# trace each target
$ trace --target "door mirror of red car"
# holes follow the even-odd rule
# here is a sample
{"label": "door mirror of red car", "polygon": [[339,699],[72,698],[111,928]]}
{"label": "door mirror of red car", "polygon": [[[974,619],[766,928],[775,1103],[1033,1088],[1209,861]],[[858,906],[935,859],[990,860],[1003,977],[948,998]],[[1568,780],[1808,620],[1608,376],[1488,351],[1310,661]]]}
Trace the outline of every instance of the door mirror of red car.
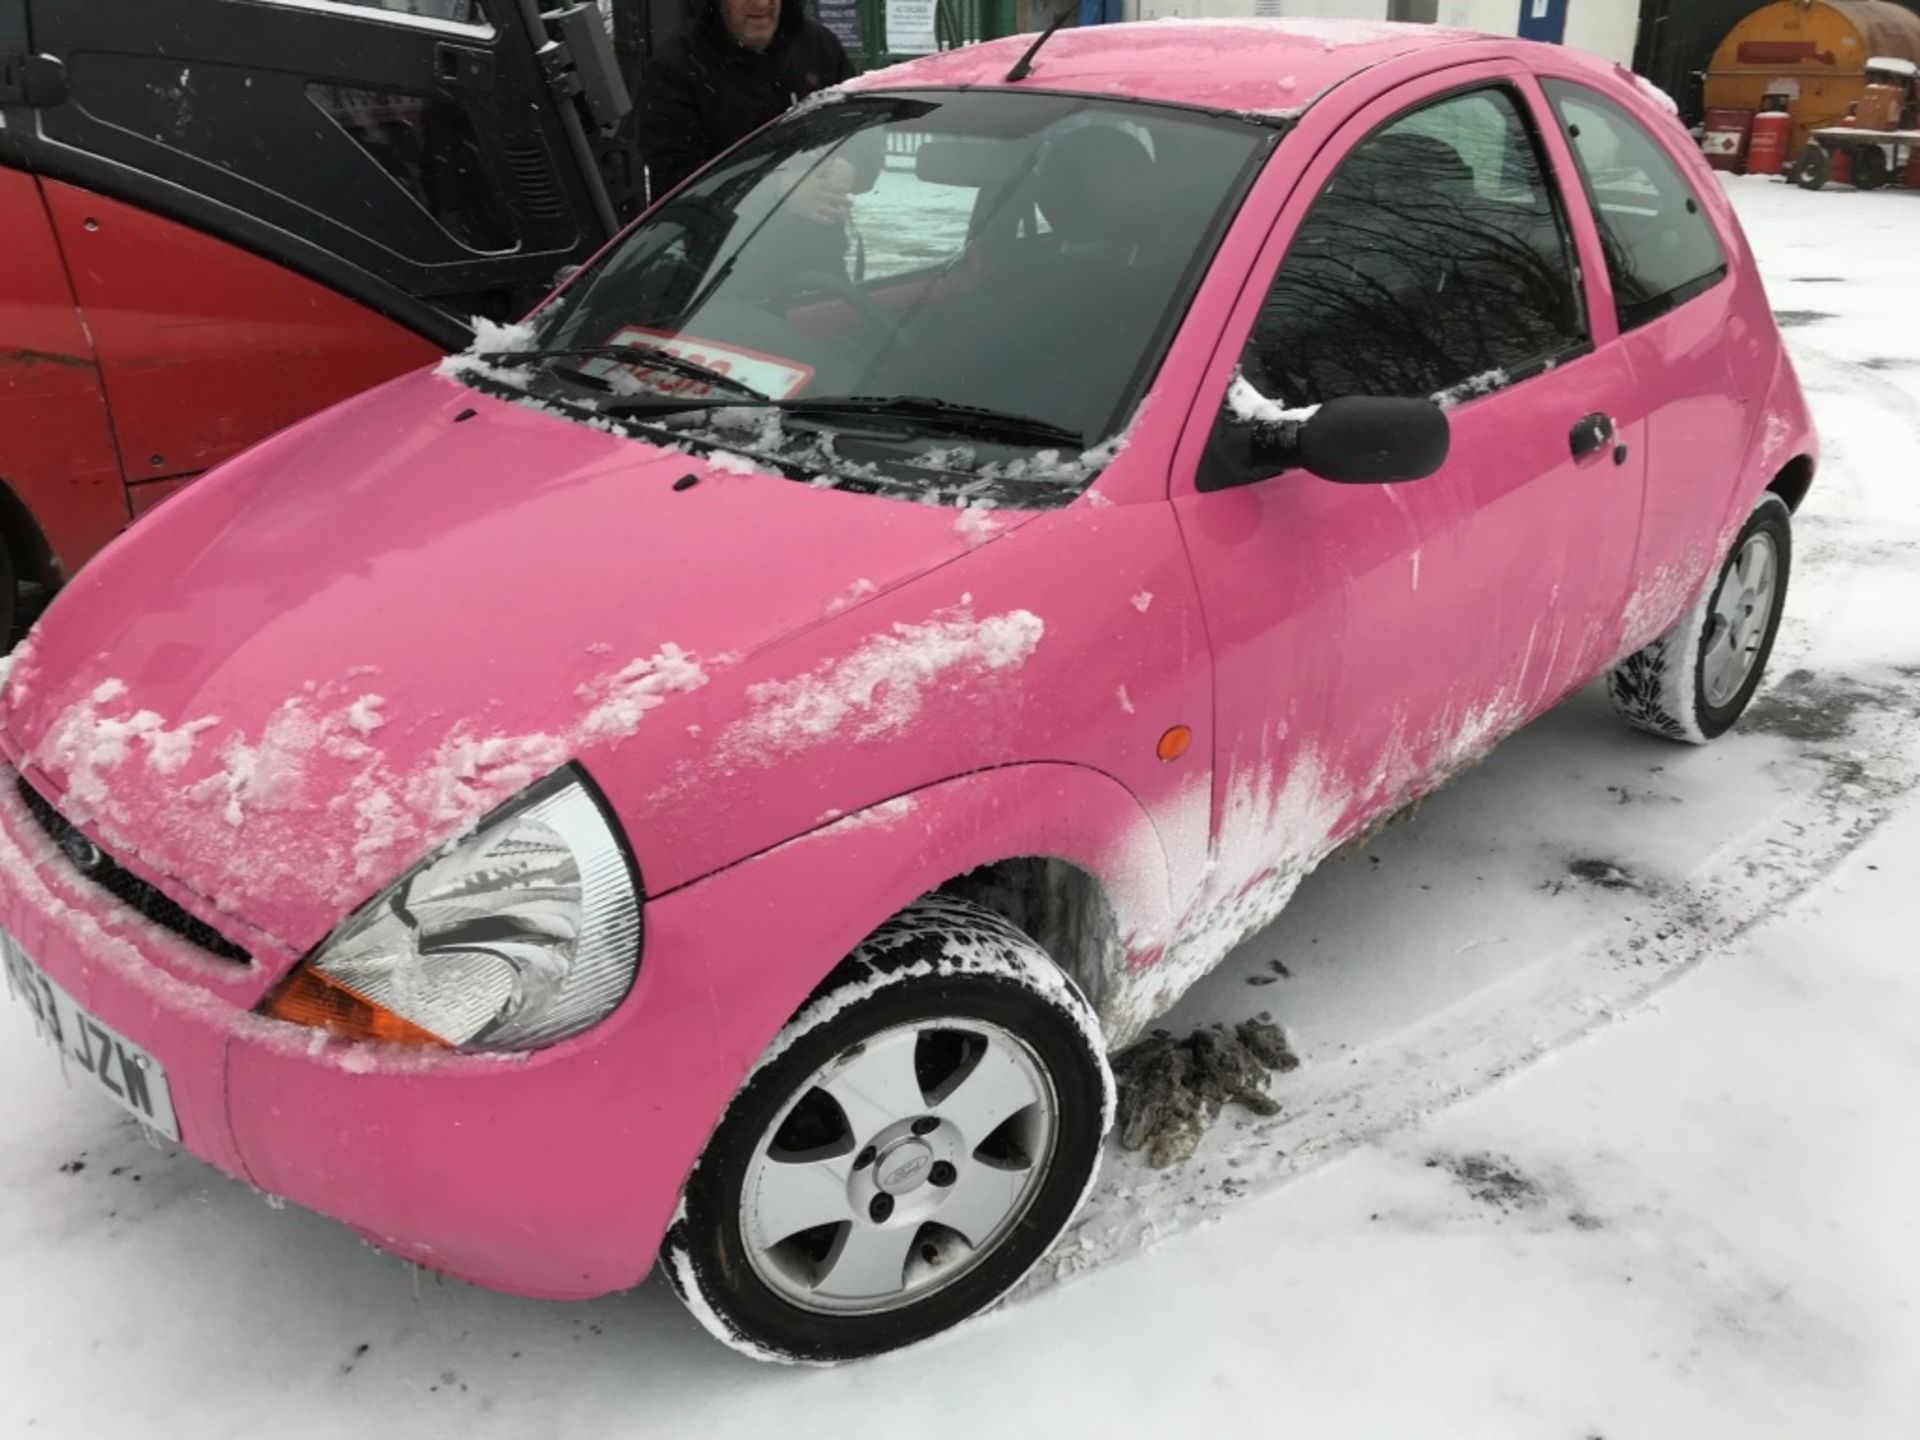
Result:
{"label": "door mirror of red car", "polygon": [[1450,426],[1445,412],[1431,400],[1353,396],[1324,402],[1304,424],[1259,428],[1254,439],[1255,456],[1276,466],[1297,466],[1327,481],[1358,484],[1402,482],[1430,477],[1444,464],[1450,449]]}

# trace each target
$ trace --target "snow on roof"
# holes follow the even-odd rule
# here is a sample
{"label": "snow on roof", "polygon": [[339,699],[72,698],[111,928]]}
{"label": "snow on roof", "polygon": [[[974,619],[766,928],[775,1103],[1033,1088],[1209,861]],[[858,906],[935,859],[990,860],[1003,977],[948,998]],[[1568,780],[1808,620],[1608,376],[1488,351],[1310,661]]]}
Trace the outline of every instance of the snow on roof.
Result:
{"label": "snow on roof", "polygon": [[[1417,49],[1486,38],[1429,25],[1299,19],[1171,19],[1063,30],[1050,39],[1035,59],[1030,88],[1104,94],[1263,114],[1294,105],[1377,63]],[[849,91],[971,85],[1003,86],[1007,71],[1033,41],[1027,34],[932,55],[859,77],[844,87]]]}

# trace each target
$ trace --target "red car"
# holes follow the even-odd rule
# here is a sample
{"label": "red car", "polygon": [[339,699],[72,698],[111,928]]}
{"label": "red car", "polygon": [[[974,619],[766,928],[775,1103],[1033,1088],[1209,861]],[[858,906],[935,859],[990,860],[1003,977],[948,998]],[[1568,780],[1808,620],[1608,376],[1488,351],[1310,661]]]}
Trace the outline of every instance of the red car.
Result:
{"label": "red car", "polygon": [[0,649],[12,641],[46,597],[133,518],[210,466],[314,411],[468,343],[467,317],[516,315],[613,234],[632,194],[621,148],[604,138],[627,104],[596,6],[536,25],[519,5],[487,0],[366,0],[320,7],[259,0],[0,0],[0,548]]}

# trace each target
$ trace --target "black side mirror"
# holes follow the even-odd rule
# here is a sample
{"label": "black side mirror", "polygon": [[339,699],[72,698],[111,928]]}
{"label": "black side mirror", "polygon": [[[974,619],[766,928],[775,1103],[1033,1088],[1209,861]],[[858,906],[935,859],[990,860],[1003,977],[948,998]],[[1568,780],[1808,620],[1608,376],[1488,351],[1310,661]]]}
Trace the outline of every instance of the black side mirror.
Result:
{"label": "black side mirror", "polygon": [[1450,450],[1450,426],[1445,412],[1431,400],[1355,396],[1335,399],[1322,404],[1305,423],[1258,427],[1252,446],[1255,458],[1276,468],[1296,465],[1325,480],[1342,483],[1394,483],[1425,478],[1440,470]]}

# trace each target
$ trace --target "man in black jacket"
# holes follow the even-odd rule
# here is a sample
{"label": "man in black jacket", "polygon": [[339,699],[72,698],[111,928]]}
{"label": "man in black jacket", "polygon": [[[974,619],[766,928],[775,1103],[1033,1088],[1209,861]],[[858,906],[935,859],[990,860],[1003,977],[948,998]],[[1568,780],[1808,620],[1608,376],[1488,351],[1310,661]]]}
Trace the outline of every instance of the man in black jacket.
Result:
{"label": "man in black jacket", "polygon": [[653,198],[662,195],[709,160],[810,94],[849,78],[853,70],[838,39],[803,13],[800,0],[707,0],[692,25],[664,46],[644,72],[639,100],[639,140]]}

